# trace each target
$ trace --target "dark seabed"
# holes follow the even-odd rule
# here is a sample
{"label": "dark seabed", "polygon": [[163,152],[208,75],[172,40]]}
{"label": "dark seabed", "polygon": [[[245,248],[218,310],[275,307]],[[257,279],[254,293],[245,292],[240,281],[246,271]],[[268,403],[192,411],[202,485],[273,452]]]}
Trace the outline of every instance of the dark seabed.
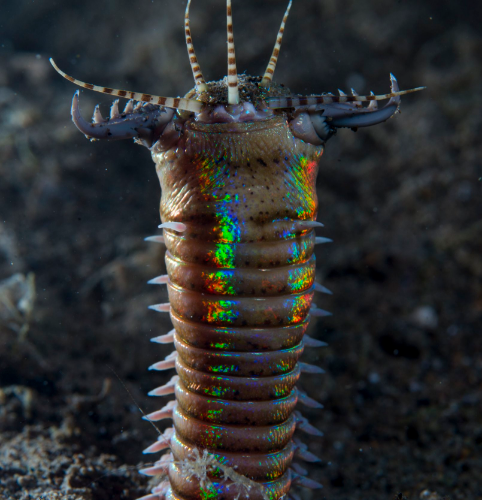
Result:
{"label": "dark seabed", "polygon": [[[324,459],[310,468],[310,476],[325,485],[321,492],[301,491],[303,500],[482,499],[482,72],[481,3],[473,1],[294,0],[275,79],[298,93],[319,93],[354,87],[361,93],[389,91],[389,72],[396,74],[402,88],[426,85],[428,90],[402,98],[402,113],[387,123],[355,133],[345,129],[328,143],[319,174],[319,219],[326,227],[317,233],[335,240],[317,250],[319,278],[334,294],[316,297],[318,305],[335,313],[330,319],[314,319],[309,334],[330,343],[328,348],[306,352],[303,360],[323,366],[327,375],[304,375],[301,386],[326,407],[303,412],[326,436],[309,440],[310,450]],[[24,500],[133,500],[148,491],[148,481],[137,472],[153,456],[143,456],[140,451],[156,439],[156,429],[142,420],[137,404],[147,413],[163,403],[145,395],[173,374],[147,372],[147,367],[169,353],[169,347],[152,344],[148,340],[171,329],[170,321],[146,307],[166,300],[165,290],[145,285],[147,280],[165,272],[164,246],[144,243],[143,237],[157,233],[160,186],[148,151],[129,142],[89,143],[70,122],[70,101],[76,88],[53,71],[47,59],[51,56],[66,71],[87,82],[170,96],[185,94],[193,85],[182,31],[185,0],[0,1],[0,498]],[[286,4],[285,0],[232,0],[239,72],[259,74],[265,70]],[[191,13],[194,42],[205,76],[212,81],[226,74],[225,4],[220,0],[194,0]],[[111,99],[85,90],[80,97],[84,116],[90,116],[97,102],[106,116]]]}

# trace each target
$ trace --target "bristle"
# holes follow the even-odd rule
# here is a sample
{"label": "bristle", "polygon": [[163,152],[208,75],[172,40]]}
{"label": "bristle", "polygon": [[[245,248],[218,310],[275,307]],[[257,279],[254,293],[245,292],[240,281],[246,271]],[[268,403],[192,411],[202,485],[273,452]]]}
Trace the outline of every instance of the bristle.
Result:
{"label": "bristle", "polygon": [[304,220],[302,221],[295,221],[296,226],[301,229],[307,229],[320,227],[324,227],[323,223],[316,221]]}
{"label": "bristle", "polygon": [[291,464],[291,468],[298,474],[303,475],[307,475],[308,473],[309,472],[300,465],[298,463],[292,462]]}
{"label": "bristle", "polygon": [[[170,441],[174,434],[174,430],[172,427],[166,429],[163,434],[159,436],[157,441],[152,445],[151,445],[143,451],[143,454],[147,454],[154,453],[158,452],[170,447]],[[166,463],[162,464],[158,462],[154,466],[164,465],[164,467],[169,465]]]}
{"label": "bristle", "polygon": [[200,66],[197,59],[192,41],[190,26],[190,18],[189,13],[191,2],[191,0],[188,0],[185,13],[185,35],[188,52],[190,63],[194,78],[197,89],[199,92],[203,92],[207,91],[207,86],[204,79]]}
{"label": "bristle", "polygon": [[[315,455],[308,451],[307,445],[297,438],[292,438],[296,448],[295,452],[295,456],[296,456],[307,462],[311,462],[312,463],[321,461],[321,459]],[[298,417],[301,415],[299,413]]]}
{"label": "bristle", "polygon": [[163,236],[149,236],[144,239],[144,241],[160,243],[164,244],[165,243],[164,238]]}
{"label": "bristle", "polygon": [[163,303],[161,304],[157,304],[149,306],[147,308],[158,312],[170,312],[170,303]]}
{"label": "bristle", "polygon": [[323,405],[317,401],[309,397],[305,392],[298,389],[298,398],[299,402],[300,402],[306,406],[312,408],[322,409]]}
{"label": "bristle", "polygon": [[312,305],[310,309],[310,314],[313,316],[317,317],[321,317],[332,316],[332,313],[330,312],[317,307],[316,305]]}
{"label": "bristle", "polygon": [[277,38],[273,52],[267,68],[260,84],[260,86],[269,88],[271,84],[276,67],[278,59],[282,41],[286,23],[292,4],[292,0],[290,0],[279,30]]}
{"label": "bristle", "polygon": [[153,421],[157,421],[162,420],[168,418],[172,418],[174,410],[178,403],[174,400],[168,403],[161,409],[150,414],[144,416],[142,420]]}
{"label": "bristle", "polygon": [[149,367],[149,370],[153,370],[160,371],[171,369],[175,367],[176,361],[178,354],[175,350],[174,352],[167,356],[166,356],[165,360],[158,362],[154,364]]}
{"label": "bristle", "polygon": [[179,379],[180,378],[176,375],[175,375],[166,384],[157,388],[153,390],[148,393],[149,396],[162,396],[170,394],[173,394],[175,390],[175,385]]}
{"label": "bristle", "polygon": [[294,414],[296,418],[297,424],[297,428],[310,435],[321,437],[324,435],[323,433],[309,423],[306,417],[303,416],[299,411],[295,411]]}
{"label": "bristle", "polygon": [[101,93],[114,96],[137,100],[145,103],[149,103],[175,109],[179,109],[194,112],[200,112],[203,106],[203,102],[192,99],[178,98],[171,98],[123,90],[104,87],[95,85],[78,80],[68,75],[58,68],[58,67],[51,57],[50,61],[55,70],[62,76],[71,82],[86,89]]}
{"label": "bristle", "polygon": [[320,489],[324,486],[320,483],[311,479],[295,473],[292,473],[292,480],[293,478],[292,484],[298,485],[309,489]]}
{"label": "bristle", "polygon": [[169,280],[169,276],[167,275],[162,275],[148,281],[147,284],[157,284],[161,285],[163,284],[167,284]]}
{"label": "bristle", "polygon": [[329,238],[323,237],[316,237],[315,240],[315,244],[322,244],[329,243],[333,242],[333,240]]}
{"label": "bristle", "polygon": [[[155,468],[149,468],[147,469],[143,469],[139,471],[141,474],[150,475],[154,475],[152,476],[158,475],[158,472],[156,472]],[[153,494],[149,494],[144,496],[137,499],[138,500],[161,500],[159,496]],[[149,472],[146,471],[151,471]]]}
{"label": "bristle", "polygon": [[[314,284],[314,290],[319,292],[327,294],[332,295],[332,292],[328,289],[322,285],[316,282]],[[150,280],[153,281],[155,280]],[[148,283],[150,283],[149,281]]]}
{"label": "bristle", "polygon": [[[303,344],[307,347],[325,347],[329,345],[327,343],[313,338],[307,335],[303,335]],[[155,339],[151,339],[152,342]]]}
{"label": "bristle", "polygon": [[168,344],[173,342],[174,341],[174,337],[175,329],[174,329],[167,333],[167,334],[152,338],[151,341],[152,342],[163,344]]}
{"label": "bristle", "polygon": [[227,0],[227,29],[228,51],[228,74],[227,78],[228,84],[228,104],[235,105],[239,104],[239,95],[237,71],[235,51],[234,38],[233,33],[232,10],[231,0]]}
{"label": "bristle", "polygon": [[159,225],[158,228],[163,229],[169,229],[173,230],[177,232],[183,232],[187,229],[186,225],[180,222],[166,222]]}
{"label": "bristle", "polygon": [[305,373],[318,374],[323,374],[326,372],[322,368],[316,365],[312,365],[307,363],[301,362],[298,363],[298,364],[300,368],[301,372]]}

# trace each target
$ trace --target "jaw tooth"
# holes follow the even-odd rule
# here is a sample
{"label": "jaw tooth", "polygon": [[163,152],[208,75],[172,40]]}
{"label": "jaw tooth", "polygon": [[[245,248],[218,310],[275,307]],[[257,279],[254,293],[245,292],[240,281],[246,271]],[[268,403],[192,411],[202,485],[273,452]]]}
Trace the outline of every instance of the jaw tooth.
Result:
{"label": "jaw tooth", "polygon": [[123,113],[126,114],[132,113],[134,110],[133,101],[132,99],[128,101],[124,109]]}
{"label": "jaw tooth", "polygon": [[92,119],[92,122],[96,124],[98,123],[102,123],[106,121],[106,119],[104,119],[100,111],[99,105],[96,105],[94,111]]}
{"label": "jaw tooth", "polygon": [[[378,110],[378,104],[376,100],[372,101],[371,100],[367,108],[370,111],[374,111]],[[370,95],[372,96],[376,95],[371,90]]]}
{"label": "jaw tooth", "polygon": [[395,76],[391,73],[390,72],[391,87],[391,91],[392,93],[397,92],[400,90],[399,87],[398,82]]}
{"label": "jaw tooth", "polygon": [[[358,107],[362,107],[362,104],[359,102],[356,101],[352,103],[354,104],[354,105]],[[353,96],[357,96],[359,95],[352,87],[351,92]]]}
{"label": "jaw tooth", "polygon": [[112,105],[111,107],[110,114],[110,119],[114,119],[119,118],[120,115],[119,110],[119,100],[115,100]]}

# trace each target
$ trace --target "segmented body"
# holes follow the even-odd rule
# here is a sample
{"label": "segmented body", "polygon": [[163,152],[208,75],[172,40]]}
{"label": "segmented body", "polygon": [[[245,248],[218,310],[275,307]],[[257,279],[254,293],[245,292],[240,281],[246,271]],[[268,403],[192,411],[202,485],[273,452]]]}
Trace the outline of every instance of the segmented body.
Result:
{"label": "segmented body", "polygon": [[[174,425],[144,452],[153,453],[169,448],[169,453],[143,472],[149,475],[167,474],[170,479],[156,486],[144,500],[259,500],[289,498],[292,483],[314,489],[322,486],[305,477],[306,471],[292,460],[296,456],[307,461],[318,461],[302,442],[293,437],[296,427],[312,435],[322,435],[294,409],[299,400],[315,407],[320,405],[294,387],[302,370],[320,374],[322,370],[299,361],[305,345],[319,346],[323,343],[304,336],[311,316],[328,314],[312,305],[314,291],[328,291],[315,282],[314,243],[327,241],[314,235],[317,213],[316,176],[325,141],[340,127],[360,128],[385,121],[398,110],[401,94],[396,79],[391,75],[392,92],[381,96],[338,95],[294,96],[290,90],[272,82],[290,2],[281,26],[273,54],[263,78],[237,75],[232,24],[231,0],[227,0],[228,38],[228,79],[206,84],[195,55],[189,27],[189,0],[185,20],[186,40],[196,87],[183,98],[168,98],[95,86],[72,78],[54,66],[65,78],[88,89],[142,101],[135,107],[130,100],[121,115],[116,100],[107,121],[96,108],[92,125],[81,118],[77,92],[72,103],[73,122],[88,138],[111,140],[133,138],[150,148],[163,192],[160,210],[164,235],[147,239],[165,242],[168,275],[150,281],[155,284],[167,284],[170,303],[151,306],[156,311],[170,312],[175,330],[153,340],[162,343],[174,342],[176,351],[150,368],[158,370],[176,369],[178,375],[149,394],[159,396],[175,393],[175,400],[145,418],[156,421],[172,417]],[[388,98],[388,104],[379,111],[376,102]]]}
{"label": "segmented body", "polygon": [[[318,161],[323,149],[293,139],[285,120],[275,117],[268,121],[245,124],[191,125],[186,127],[182,145],[173,150],[154,155],[162,188],[161,215],[163,222],[183,222],[187,229],[179,235],[165,229],[166,257],[171,317],[176,330],[175,343],[178,354],[176,367],[179,378],[175,386],[177,405],[173,413],[175,433],[170,443],[176,462],[192,456],[194,448],[205,449],[241,474],[264,484],[268,497],[275,499],[287,493],[291,482],[288,469],[295,450],[291,439],[297,424],[293,412],[298,399],[295,385],[300,371],[297,362],[303,350],[303,336],[309,321],[309,312],[314,293],[315,264],[313,231],[296,222],[316,219],[317,202],[315,186]],[[202,498],[196,477],[187,482],[174,464],[169,472],[175,499]],[[239,489],[233,483],[220,481],[217,498],[235,499]]]}

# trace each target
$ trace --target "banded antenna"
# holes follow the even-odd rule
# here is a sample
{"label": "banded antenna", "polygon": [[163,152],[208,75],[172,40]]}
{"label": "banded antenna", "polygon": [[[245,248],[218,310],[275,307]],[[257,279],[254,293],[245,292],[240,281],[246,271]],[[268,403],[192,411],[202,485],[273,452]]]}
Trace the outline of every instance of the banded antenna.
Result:
{"label": "banded antenna", "polygon": [[239,95],[237,71],[236,63],[235,50],[233,31],[231,0],[227,0],[227,29],[228,51],[228,104],[235,105],[239,104]]}
{"label": "banded antenna", "polygon": [[190,26],[190,19],[189,12],[190,8],[191,0],[188,1],[185,13],[185,35],[189,58],[190,58],[190,63],[194,78],[196,87],[199,92],[205,92],[209,89],[206,84],[199,64],[197,59],[192,41]]}
{"label": "banded antenna", "polygon": [[353,103],[370,102],[389,99],[426,89],[426,87],[419,87],[407,90],[400,91],[398,85],[396,78],[390,73],[391,87],[391,92],[386,94],[376,95],[369,95],[361,96],[355,93],[351,96],[342,93],[338,96],[331,94],[304,96],[280,97],[267,98],[266,101],[269,107],[273,109],[318,105],[323,105],[335,103]]}
{"label": "banded antenna", "polygon": [[78,80],[67,74],[58,68],[58,67],[51,57],[49,61],[57,72],[66,79],[75,84],[86,89],[105,94],[134,100],[164,106],[170,108],[184,110],[199,113],[203,107],[204,102],[192,99],[180,98],[172,98],[129,91],[98,86]]}
{"label": "banded antenna", "polygon": [[272,82],[274,72],[276,68],[277,63],[282,41],[286,23],[292,4],[292,0],[290,0],[279,30],[277,38],[273,52],[270,60],[262,80],[259,85],[263,87],[269,88]]}

